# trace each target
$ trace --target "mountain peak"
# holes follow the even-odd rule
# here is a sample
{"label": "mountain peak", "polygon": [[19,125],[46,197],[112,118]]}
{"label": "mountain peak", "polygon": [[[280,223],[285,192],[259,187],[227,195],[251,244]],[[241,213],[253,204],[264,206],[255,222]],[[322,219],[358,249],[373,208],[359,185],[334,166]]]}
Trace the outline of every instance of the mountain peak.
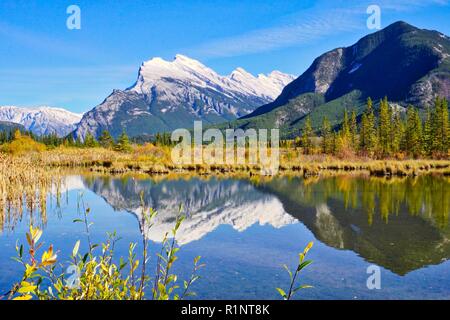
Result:
{"label": "mountain peak", "polygon": [[184,55],[178,54],[177,54],[174,59],[172,63],[176,65],[184,66],[195,70],[202,69],[206,69],[211,70],[208,68],[199,61],[188,57]]}
{"label": "mountain peak", "polygon": [[198,64],[202,64],[199,61],[189,57],[185,55],[180,54],[176,54],[174,60],[175,61],[186,63]]}
{"label": "mountain peak", "polygon": [[394,22],[389,25],[382,30],[388,31],[386,30],[398,30],[403,32],[407,32],[415,30],[419,30],[419,29],[412,25],[407,23],[407,22],[399,20],[399,21]]}
{"label": "mountain peak", "polygon": [[170,68],[174,69],[178,66],[205,67],[202,63],[197,60],[193,59],[181,54],[176,54],[172,61],[167,61],[160,57],[154,57],[149,60],[143,62],[140,69],[145,69],[158,67],[163,68]]}
{"label": "mountain peak", "polygon": [[0,106],[0,121],[6,121],[23,125],[27,131],[29,130],[38,135],[55,133],[59,136],[64,136],[71,132],[82,118],[82,114],[79,114],[71,112],[62,108],[58,108],[46,106],[40,106],[31,108],[14,106]]}
{"label": "mountain peak", "polygon": [[243,79],[241,78],[248,79],[253,79],[255,78],[252,74],[248,72],[244,69],[241,67],[239,67],[232,71],[232,72],[229,77],[231,79]]}
{"label": "mountain peak", "polygon": [[[199,61],[178,53],[172,61],[167,61],[159,57],[153,58],[143,63],[139,71],[139,75],[135,85],[128,89],[140,93],[148,93],[154,87],[161,87],[162,83],[166,83],[163,87],[167,87],[167,82],[180,81],[184,83],[189,87],[194,87],[207,88],[214,91],[225,92],[231,94],[264,96],[272,100],[279,94],[284,86],[295,78],[290,75],[284,74],[278,71],[274,71],[267,76],[263,75],[256,77],[241,67],[236,68],[229,76],[222,76],[203,64]],[[168,90],[164,90],[167,99],[172,101],[173,96],[168,94]]]}
{"label": "mountain peak", "polygon": [[[139,70],[138,77],[134,85],[125,90],[114,91],[106,100],[85,115],[78,126],[75,135],[83,137],[87,131],[97,135],[101,134],[101,130],[108,129],[115,137],[122,132],[125,122],[127,127],[127,132],[132,136],[166,131],[181,127],[187,127],[192,126],[194,120],[203,120],[209,123],[216,123],[236,118],[249,113],[259,106],[272,101],[281,91],[286,84],[292,81],[294,77],[277,71],[265,76],[254,76],[242,68],[236,68],[228,77],[219,74],[199,61],[178,53],[172,61],[167,61],[159,57],[143,62]],[[134,123],[135,127],[129,124]]]}
{"label": "mountain peak", "polygon": [[295,132],[294,127],[301,127],[305,115],[310,115],[317,126],[324,114],[330,113],[334,116],[339,113],[335,109],[361,108],[369,96],[375,101],[386,96],[394,103],[404,106],[412,104],[418,107],[425,107],[432,104],[436,96],[450,98],[450,39],[440,32],[417,28],[403,21],[397,21],[383,29],[366,35],[351,46],[336,48],[317,57],[303,74],[284,88],[281,94],[271,103],[261,106],[249,115],[244,116],[246,128],[251,128],[252,124],[263,123],[267,125],[269,118],[275,125],[289,124],[289,132]]}

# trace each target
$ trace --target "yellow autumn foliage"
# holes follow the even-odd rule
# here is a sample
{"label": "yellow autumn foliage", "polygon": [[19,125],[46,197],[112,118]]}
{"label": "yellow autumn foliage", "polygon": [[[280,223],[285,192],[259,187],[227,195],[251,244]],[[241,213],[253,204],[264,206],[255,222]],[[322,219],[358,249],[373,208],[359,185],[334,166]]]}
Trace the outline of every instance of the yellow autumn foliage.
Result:
{"label": "yellow autumn foliage", "polygon": [[46,150],[46,146],[44,144],[34,141],[31,137],[26,135],[22,135],[18,129],[14,135],[14,140],[9,143],[6,143],[0,146],[2,152],[8,153],[14,155],[20,155],[32,153],[41,152]]}

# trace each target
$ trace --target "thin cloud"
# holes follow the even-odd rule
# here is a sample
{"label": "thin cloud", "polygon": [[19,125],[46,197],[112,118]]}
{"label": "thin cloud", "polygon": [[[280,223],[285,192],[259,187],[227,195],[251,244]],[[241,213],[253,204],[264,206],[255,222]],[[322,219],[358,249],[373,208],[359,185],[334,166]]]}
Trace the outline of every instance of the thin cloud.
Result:
{"label": "thin cloud", "polygon": [[[204,58],[209,58],[230,57],[269,51],[282,48],[303,45],[315,40],[319,40],[332,35],[340,33],[354,31],[365,27],[365,24],[361,24],[361,19],[366,13],[366,9],[372,2],[361,3],[361,1],[347,1],[344,3],[339,3],[345,8],[320,9],[319,5],[307,12],[300,12],[289,17],[290,22],[280,25],[256,30],[231,37],[214,40],[185,50],[190,54]],[[406,11],[417,10],[423,7],[435,5],[445,6],[449,4],[449,0],[400,0],[395,2],[384,0],[379,0],[372,3],[379,5],[383,11]]]}
{"label": "thin cloud", "polygon": [[437,5],[442,6],[446,6],[449,4],[449,0],[403,0],[391,1],[383,0],[376,3],[385,10],[389,10],[401,12],[405,12],[412,11],[425,7]]}
{"label": "thin cloud", "polygon": [[226,38],[206,43],[187,51],[203,57],[225,57],[241,55],[273,50],[284,47],[304,44],[322,37],[335,33],[354,30],[358,27],[354,20],[348,18],[350,13],[343,14],[338,9],[319,17],[305,16],[298,22],[293,22],[279,26],[257,30],[233,37]]}

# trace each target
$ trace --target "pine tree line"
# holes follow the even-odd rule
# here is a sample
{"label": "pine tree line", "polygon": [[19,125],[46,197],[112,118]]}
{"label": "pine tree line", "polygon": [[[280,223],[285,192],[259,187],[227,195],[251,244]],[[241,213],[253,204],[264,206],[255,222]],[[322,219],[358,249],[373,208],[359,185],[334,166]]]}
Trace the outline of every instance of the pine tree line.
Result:
{"label": "pine tree line", "polygon": [[[389,104],[387,98],[381,99],[378,115],[375,114],[372,100],[368,98],[365,111],[362,113],[359,127],[357,123],[357,115],[354,110],[349,117],[347,110],[344,111],[343,122],[340,130],[333,130],[329,120],[324,116],[319,134],[321,138],[320,147],[320,152],[326,154],[341,155],[355,154],[378,158],[390,157],[409,156],[416,158],[421,157],[448,157],[448,152],[450,148],[450,130],[448,110],[448,103],[446,99],[436,98],[434,106],[426,109],[424,121],[420,115],[418,109],[410,105],[405,112]],[[296,139],[296,144],[302,146],[304,153],[308,155],[319,150],[312,143],[313,131],[310,118],[306,118],[301,137]]]}
{"label": "pine tree line", "polygon": [[47,146],[58,146],[64,143],[65,139],[59,137],[55,134],[54,133],[45,135],[39,135],[41,136],[36,135],[30,131],[21,131],[18,129],[14,130],[6,130],[0,131],[0,144],[6,143],[10,142],[14,140],[15,134],[18,131],[20,131],[22,135],[30,137],[35,141],[38,142],[45,144]]}
{"label": "pine tree line", "polygon": [[[80,138],[74,139],[73,135],[69,135],[65,137],[59,137],[53,133],[51,134],[38,136],[29,131],[21,132],[22,135],[30,137],[35,141],[43,144],[49,147],[57,147],[61,145],[69,147],[89,148],[96,147],[102,147],[119,151],[131,151],[131,144],[128,135],[124,132],[115,140],[107,130],[104,130],[98,140],[89,132],[85,135],[83,142]],[[0,145],[6,143],[12,142],[15,138],[15,132],[11,130],[0,131]]]}
{"label": "pine tree line", "polygon": [[86,133],[83,144],[80,146],[89,147],[87,148],[97,147],[101,146],[101,147],[109,149],[113,149],[117,151],[126,152],[131,151],[131,144],[128,136],[125,131],[120,134],[116,141],[114,139],[108,130],[104,130],[97,141],[94,136],[89,132]]}

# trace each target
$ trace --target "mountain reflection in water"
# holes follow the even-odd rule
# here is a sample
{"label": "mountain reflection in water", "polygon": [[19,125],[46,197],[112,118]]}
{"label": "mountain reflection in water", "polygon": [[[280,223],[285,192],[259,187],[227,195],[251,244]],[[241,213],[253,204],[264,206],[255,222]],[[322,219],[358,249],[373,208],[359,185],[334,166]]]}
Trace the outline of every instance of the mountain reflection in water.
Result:
{"label": "mountain reflection in water", "polygon": [[[316,239],[330,247],[342,250],[351,250],[368,262],[377,264],[399,275],[404,275],[412,271],[444,262],[450,257],[450,229],[449,224],[450,200],[450,178],[440,176],[422,176],[414,178],[386,179],[348,175],[311,179],[292,177],[240,179],[230,178],[167,178],[160,179],[113,176],[86,175],[65,177],[63,185],[68,189],[88,189],[104,199],[113,209],[130,212],[141,222],[142,209],[141,194],[146,208],[152,207],[159,212],[146,236],[156,242],[160,242],[166,232],[172,227],[181,205],[187,217],[177,235],[180,244],[187,244],[201,239],[222,225],[228,225],[241,233],[256,224],[279,228],[300,222],[310,230]],[[1,230],[14,230],[15,225],[23,220],[29,206],[25,198],[21,203],[28,205],[13,211],[12,204],[5,200],[0,220]],[[39,206],[33,209],[29,216],[34,220],[39,219]],[[45,210],[40,213],[40,225],[45,226],[47,215]]]}
{"label": "mountain reflection in water", "polygon": [[84,177],[83,181],[86,187],[102,197],[116,210],[125,210],[140,217],[142,209],[140,196],[142,192],[145,206],[155,208],[159,213],[148,236],[152,240],[160,242],[165,232],[172,226],[181,204],[188,215],[178,235],[179,243],[185,244],[202,238],[222,224],[227,224],[241,232],[255,223],[272,225],[277,228],[299,221],[312,231],[316,238],[329,246],[353,251],[368,261],[384,267],[399,275],[433,264],[438,264],[450,258],[450,229],[448,223],[450,208],[450,180],[445,177],[423,176],[415,178],[386,179],[352,176],[338,176],[308,181],[300,178],[278,178],[267,180],[223,179],[211,178],[206,180],[197,178],[155,181],[148,179],[102,177]]}

